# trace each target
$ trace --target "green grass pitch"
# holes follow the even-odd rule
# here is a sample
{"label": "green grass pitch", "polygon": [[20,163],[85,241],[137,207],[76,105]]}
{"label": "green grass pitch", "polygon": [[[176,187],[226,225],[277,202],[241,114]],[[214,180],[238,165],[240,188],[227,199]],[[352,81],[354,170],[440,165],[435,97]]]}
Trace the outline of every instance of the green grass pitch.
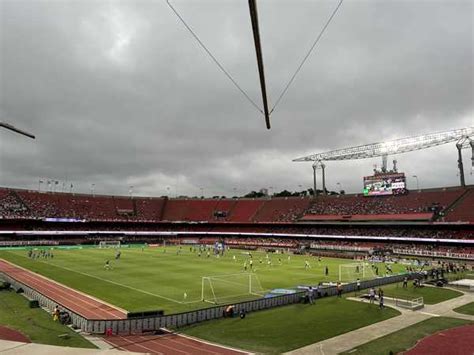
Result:
{"label": "green grass pitch", "polygon": [[[73,347],[88,348],[95,348],[95,346],[74,331],[68,327],[52,320],[52,316],[39,308],[33,309],[29,308],[27,301],[23,296],[12,291],[0,291],[0,324],[20,331],[29,338],[32,342],[44,344]],[[60,337],[65,334],[69,335],[66,337]]]}
{"label": "green grass pitch", "polygon": [[[207,256],[205,252],[200,258],[197,252],[191,252],[188,246],[183,246],[181,253],[177,254],[178,247],[121,248],[121,260],[114,260],[115,249],[86,248],[82,249],[55,249],[53,259],[42,259],[32,260],[28,258],[26,250],[0,250],[0,257],[76,289],[91,295],[129,311],[164,310],[166,314],[213,306],[201,301],[202,276],[223,275],[242,273],[244,262],[249,260],[247,253],[237,249],[226,252],[224,257]],[[253,252],[253,267],[263,289],[288,288],[306,284],[315,284],[319,282],[337,281],[339,277],[339,265],[354,263],[353,260],[344,259],[324,258],[319,263],[317,258],[308,256],[291,255],[289,260],[287,254],[270,254],[271,266],[267,264],[266,254],[262,252]],[[402,272],[406,268],[402,265],[393,265],[393,272]],[[112,268],[108,271],[104,267],[106,260],[110,260]],[[304,265],[306,259],[312,268],[306,270]],[[329,270],[329,276],[324,275],[325,265]],[[378,265],[381,275],[385,269],[382,265]],[[241,297],[230,302],[246,299]]]}
{"label": "green grass pitch", "polygon": [[439,303],[462,295],[462,293],[460,292],[448,289],[436,287],[431,287],[427,286],[419,288],[415,288],[411,285],[404,289],[401,282],[397,284],[393,284],[382,287],[385,296],[403,299],[412,299],[420,297],[423,297],[424,303],[429,305]]}
{"label": "green grass pitch", "polygon": [[459,307],[453,310],[459,313],[465,314],[468,315],[474,315],[474,302],[472,302],[460,307]]}
{"label": "green grass pitch", "polygon": [[181,330],[186,334],[194,336],[211,341],[248,350],[256,353],[279,354],[330,338],[365,326],[391,318],[400,314],[397,310],[389,308],[381,309],[376,305],[347,300],[345,298],[327,297],[316,300],[315,305],[298,304],[262,311],[250,313],[242,320],[238,317],[230,319],[226,318],[210,322],[206,322],[187,327]]}
{"label": "green grass pitch", "polygon": [[467,320],[445,317],[435,317],[423,321],[410,326],[404,329],[400,330],[359,346],[355,349],[352,349],[341,354],[350,355],[363,355],[367,354],[376,355],[397,354],[409,349],[415,345],[418,340],[442,330],[474,323]]}

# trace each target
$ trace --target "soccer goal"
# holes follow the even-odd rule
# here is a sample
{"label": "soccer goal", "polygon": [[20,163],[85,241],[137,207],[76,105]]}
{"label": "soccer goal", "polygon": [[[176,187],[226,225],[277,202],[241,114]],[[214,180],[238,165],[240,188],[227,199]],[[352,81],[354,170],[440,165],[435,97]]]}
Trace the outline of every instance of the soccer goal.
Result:
{"label": "soccer goal", "polygon": [[202,290],[201,295],[202,301],[217,304],[241,301],[258,297],[263,297],[265,292],[261,285],[257,275],[254,273],[241,273],[237,274],[209,276],[202,277]]}
{"label": "soccer goal", "polygon": [[345,281],[347,282],[354,281],[357,279],[375,278],[376,276],[372,269],[372,268],[369,264],[362,262],[358,263],[342,264],[339,265],[339,281]]}
{"label": "soccer goal", "polygon": [[111,241],[113,240],[109,241],[100,241],[98,247],[102,249],[103,248],[120,248],[121,244],[122,243],[118,240]]}

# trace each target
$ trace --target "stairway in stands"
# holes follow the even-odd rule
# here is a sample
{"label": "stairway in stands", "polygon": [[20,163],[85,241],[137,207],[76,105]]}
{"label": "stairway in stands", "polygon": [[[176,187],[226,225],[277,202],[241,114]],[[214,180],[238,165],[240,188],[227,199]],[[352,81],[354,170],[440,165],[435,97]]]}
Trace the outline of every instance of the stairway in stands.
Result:
{"label": "stairway in stands", "polygon": [[445,214],[445,220],[448,221],[454,222],[462,220],[463,221],[469,221],[474,222],[474,187],[471,187],[466,189],[466,190],[463,194],[444,210]]}

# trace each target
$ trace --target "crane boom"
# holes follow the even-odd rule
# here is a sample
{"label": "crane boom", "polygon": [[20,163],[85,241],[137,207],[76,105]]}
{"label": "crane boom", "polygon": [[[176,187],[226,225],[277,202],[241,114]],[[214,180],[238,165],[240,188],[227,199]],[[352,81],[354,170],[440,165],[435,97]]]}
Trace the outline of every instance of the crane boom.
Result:
{"label": "crane boom", "polygon": [[[375,143],[340,149],[310,155],[294,159],[294,162],[320,161],[339,160],[352,160],[399,154],[428,148],[453,142],[457,142],[461,139],[468,137],[474,138],[474,126],[465,128],[422,135],[409,137],[383,142]],[[463,147],[468,148],[470,143],[466,143]]]}

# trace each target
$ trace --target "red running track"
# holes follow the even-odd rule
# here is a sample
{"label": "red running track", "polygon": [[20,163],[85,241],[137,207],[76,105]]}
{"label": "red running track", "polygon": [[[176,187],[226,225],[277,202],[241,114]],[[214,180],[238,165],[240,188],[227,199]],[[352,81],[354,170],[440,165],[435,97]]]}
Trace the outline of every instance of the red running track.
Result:
{"label": "red running track", "polygon": [[0,258],[0,271],[3,272],[19,282],[37,291],[65,308],[90,320],[121,319],[126,319],[126,312],[111,305],[107,304],[102,301],[58,283],[45,277],[15,265]]}
{"label": "red running track", "polygon": [[164,334],[164,335],[122,336],[112,336],[103,339],[118,349],[133,352],[168,355],[221,355],[241,355],[246,353],[241,351],[203,342],[193,339],[174,334]]}
{"label": "red running track", "polygon": [[4,326],[0,326],[0,340],[5,340],[18,342],[29,343],[31,342],[29,338],[22,333],[18,331]]}
{"label": "red running track", "polygon": [[444,330],[424,338],[420,341],[411,349],[403,354],[408,355],[474,355],[474,324],[465,326]]}

